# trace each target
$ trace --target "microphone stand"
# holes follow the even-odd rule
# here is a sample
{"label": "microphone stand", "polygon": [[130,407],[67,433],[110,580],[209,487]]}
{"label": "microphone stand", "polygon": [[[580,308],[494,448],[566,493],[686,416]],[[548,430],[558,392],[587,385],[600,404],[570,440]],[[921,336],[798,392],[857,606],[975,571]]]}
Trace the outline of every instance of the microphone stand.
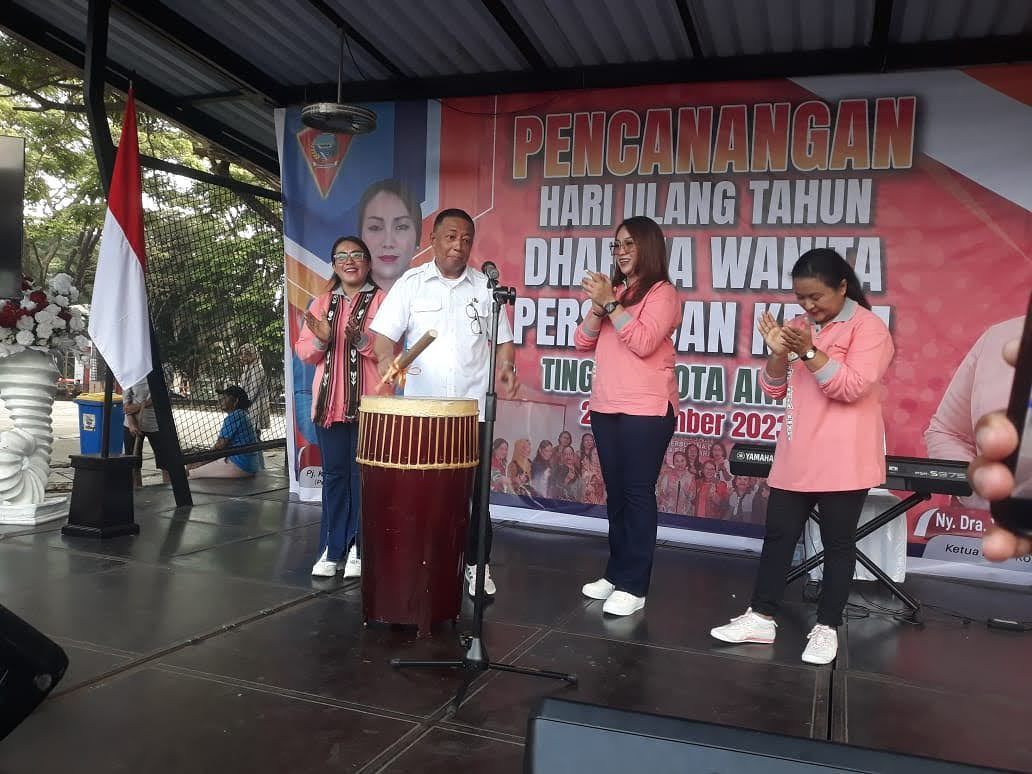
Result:
{"label": "microphone stand", "polygon": [[470,685],[482,673],[490,670],[562,680],[575,685],[578,679],[575,674],[521,667],[490,660],[483,637],[483,621],[485,606],[486,527],[489,517],[491,455],[497,406],[495,379],[497,340],[501,310],[505,304],[515,305],[515,288],[499,286],[497,276],[489,276],[488,285],[493,294],[492,312],[493,326],[490,330],[490,347],[488,385],[485,400],[484,422],[480,440],[479,481],[481,494],[478,513],[471,515],[478,527],[475,592],[471,634],[459,640],[466,649],[461,659],[421,661],[417,660],[391,659],[391,666],[397,668],[440,668],[461,670],[463,680],[451,704],[453,714],[457,711]]}

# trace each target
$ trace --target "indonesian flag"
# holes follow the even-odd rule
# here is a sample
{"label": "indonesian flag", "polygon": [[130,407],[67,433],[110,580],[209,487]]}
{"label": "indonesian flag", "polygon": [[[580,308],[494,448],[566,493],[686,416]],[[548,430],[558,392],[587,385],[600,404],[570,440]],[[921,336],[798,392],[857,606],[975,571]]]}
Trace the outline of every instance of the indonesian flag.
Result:
{"label": "indonesian flag", "polygon": [[105,221],[101,237],[88,326],[90,336],[117,381],[124,387],[133,386],[145,378],[152,369],[148,304],[145,283],[146,260],[143,223],[142,191],[134,95],[130,87],[123,123],[123,129],[116,156]]}

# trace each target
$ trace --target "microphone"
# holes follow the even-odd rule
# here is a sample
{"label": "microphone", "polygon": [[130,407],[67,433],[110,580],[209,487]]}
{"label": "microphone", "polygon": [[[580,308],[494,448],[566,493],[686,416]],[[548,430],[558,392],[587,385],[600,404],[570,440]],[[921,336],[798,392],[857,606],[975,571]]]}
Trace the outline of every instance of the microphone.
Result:
{"label": "microphone", "polygon": [[500,274],[498,269],[494,262],[490,261],[485,261],[482,265],[481,270],[486,276],[489,281],[498,282]]}

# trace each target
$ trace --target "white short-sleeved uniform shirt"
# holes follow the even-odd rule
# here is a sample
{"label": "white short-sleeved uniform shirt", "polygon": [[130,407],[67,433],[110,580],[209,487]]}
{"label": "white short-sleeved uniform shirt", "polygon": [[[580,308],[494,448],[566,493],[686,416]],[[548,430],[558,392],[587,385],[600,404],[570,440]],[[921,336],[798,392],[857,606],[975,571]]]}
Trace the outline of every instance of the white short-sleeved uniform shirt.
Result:
{"label": "white short-sleeved uniform shirt", "polygon": [[[435,261],[407,270],[391,288],[370,326],[372,330],[410,348],[428,330],[437,330],[437,339],[413,363],[412,373],[407,376],[404,392],[405,396],[477,399],[483,421],[484,401],[488,384],[490,323],[492,299],[486,276],[480,271],[468,266],[458,279],[449,279],[441,274]],[[498,343],[513,341],[512,330],[504,307],[500,316]]]}

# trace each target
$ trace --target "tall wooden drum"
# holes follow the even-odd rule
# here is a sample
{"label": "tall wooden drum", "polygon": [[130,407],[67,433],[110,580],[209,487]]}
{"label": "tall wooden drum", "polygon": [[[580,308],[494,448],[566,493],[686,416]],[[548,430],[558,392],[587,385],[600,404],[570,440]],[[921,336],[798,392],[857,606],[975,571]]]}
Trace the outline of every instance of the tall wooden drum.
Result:
{"label": "tall wooden drum", "polygon": [[479,461],[478,408],[476,400],[364,396],[360,404],[357,460],[360,465],[362,509],[363,614],[366,622],[417,624],[420,637],[429,634],[432,623],[458,619],[462,597],[463,555],[474,476]]}

